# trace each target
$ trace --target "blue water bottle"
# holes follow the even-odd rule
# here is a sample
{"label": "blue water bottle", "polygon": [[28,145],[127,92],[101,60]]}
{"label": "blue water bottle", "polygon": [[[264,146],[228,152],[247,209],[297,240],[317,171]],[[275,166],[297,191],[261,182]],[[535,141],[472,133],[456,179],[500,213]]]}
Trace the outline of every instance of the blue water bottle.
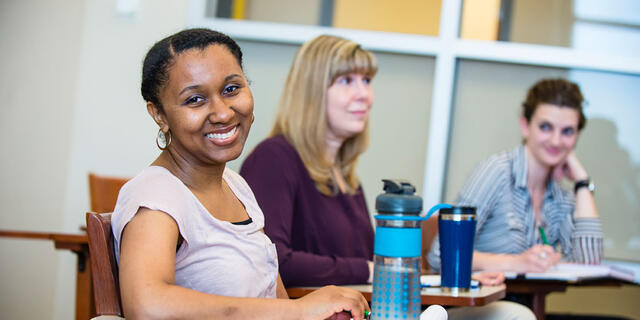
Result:
{"label": "blue water bottle", "polygon": [[416,188],[408,182],[400,180],[383,180],[385,193],[379,195],[376,199],[376,230],[374,244],[374,270],[372,300],[372,319],[419,319],[421,308],[420,284],[421,262],[421,222],[423,218],[419,216],[422,210],[422,198],[414,194]]}

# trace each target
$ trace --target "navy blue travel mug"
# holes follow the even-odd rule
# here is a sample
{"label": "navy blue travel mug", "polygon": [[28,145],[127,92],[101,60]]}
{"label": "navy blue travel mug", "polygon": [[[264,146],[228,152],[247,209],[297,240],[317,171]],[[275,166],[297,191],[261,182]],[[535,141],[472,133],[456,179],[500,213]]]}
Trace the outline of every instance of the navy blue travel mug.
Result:
{"label": "navy blue travel mug", "polygon": [[473,247],[476,225],[476,207],[453,207],[441,209],[438,218],[439,237],[441,266],[441,287],[446,291],[469,291],[471,282],[472,262],[474,246]]}

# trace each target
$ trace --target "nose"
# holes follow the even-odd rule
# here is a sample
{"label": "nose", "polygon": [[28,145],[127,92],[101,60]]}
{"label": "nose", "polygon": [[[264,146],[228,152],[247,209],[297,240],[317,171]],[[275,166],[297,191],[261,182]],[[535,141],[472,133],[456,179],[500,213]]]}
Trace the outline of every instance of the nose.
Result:
{"label": "nose", "polygon": [[221,99],[217,98],[213,100],[209,109],[209,113],[208,118],[211,123],[225,123],[229,121],[233,117],[235,110],[234,112],[233,106],[226,103]]}
{"label": "nose", "polygon": [[355,81],[355,83],[353,87],[353,91],[356,98],[356,99],[360,100],[364,100],[371,101],[373,97],[373,93],[371,87],[366,83],[362,80],[363,81]]}
{"label": "nose", "polygon": [[558,130],[556,131],[554,131],[551,137],[551,144],[554,146],[559,146],[561,142],[561,135],[562,135],[560,131]]}

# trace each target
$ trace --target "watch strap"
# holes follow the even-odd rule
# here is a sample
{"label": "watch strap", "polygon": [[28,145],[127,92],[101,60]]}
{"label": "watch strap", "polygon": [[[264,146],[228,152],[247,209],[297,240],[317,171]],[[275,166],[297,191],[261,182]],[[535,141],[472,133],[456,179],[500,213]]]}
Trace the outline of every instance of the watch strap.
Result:
{"label": "watch strap", "polygon": [[590,183],[591,185],[590,179],[587,178],[587,179],[576,181],[574,187],[574,193],[576,193],[580,188],[585,187],[589,187]]}

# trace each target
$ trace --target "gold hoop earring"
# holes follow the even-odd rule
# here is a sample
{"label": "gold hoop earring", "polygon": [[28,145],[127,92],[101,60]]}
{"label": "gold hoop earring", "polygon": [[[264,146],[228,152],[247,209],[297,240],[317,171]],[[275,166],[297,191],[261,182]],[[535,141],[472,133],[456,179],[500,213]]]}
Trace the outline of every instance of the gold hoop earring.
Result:
{"label": "gold hoop earring", "polygon": [[160,128],[157,135],[156,139],[156,143],[159,149],[164,151],[165,150],[166,150],[171,143],[171,131],[169,130],[165,133],[163,132],[161,128]]}

